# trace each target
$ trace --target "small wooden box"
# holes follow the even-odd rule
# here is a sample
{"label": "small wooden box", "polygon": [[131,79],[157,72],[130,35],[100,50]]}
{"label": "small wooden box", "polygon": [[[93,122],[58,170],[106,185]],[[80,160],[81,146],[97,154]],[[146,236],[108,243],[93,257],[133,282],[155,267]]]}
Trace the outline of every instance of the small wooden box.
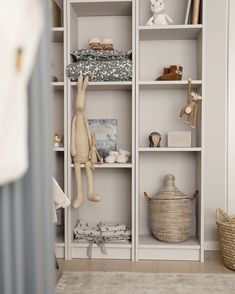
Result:
{"label": "small wooden box", "polygon": [[191,141],[191,132],[189,131],[171,131],[173,132],[168,132],[168,147],[190,147],[192,146]]}

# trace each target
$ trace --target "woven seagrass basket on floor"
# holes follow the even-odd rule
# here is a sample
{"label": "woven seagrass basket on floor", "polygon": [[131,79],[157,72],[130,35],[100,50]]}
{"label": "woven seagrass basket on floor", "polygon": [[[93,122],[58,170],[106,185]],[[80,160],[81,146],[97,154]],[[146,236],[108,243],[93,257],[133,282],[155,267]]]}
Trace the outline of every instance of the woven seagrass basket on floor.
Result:
{"label": "woven seagrass basket on floor", "polygon": [[193,196],[186,195],[177,189],[174,183],[175,179],[174,175],[166,175],[163,189],[153,197],[149,197],[147,193],[144,193],[146,200],[148,200],[148,213],[150,229],[154,237],[163,242],[172,243],[180,243],[186,241],[190,236],[192,232],[192,200],[197,196],[198,192],[197,190]]}
{"label": "woven seagrass basket on floor", "polygon": [[216,211],[216,221],[218,229],[218,239],[221,252],[225,266],[233,270],[235,270],[235,217],[230,216],[223,211],[223,210],[218,208]]}

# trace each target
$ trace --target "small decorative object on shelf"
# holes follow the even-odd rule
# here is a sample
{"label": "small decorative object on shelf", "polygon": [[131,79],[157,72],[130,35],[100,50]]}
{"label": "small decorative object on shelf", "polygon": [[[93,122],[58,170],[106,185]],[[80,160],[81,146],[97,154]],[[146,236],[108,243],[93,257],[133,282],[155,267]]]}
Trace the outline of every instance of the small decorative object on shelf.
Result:
{"label": "small decorative object on shelf", "polygon": [[235,216],[230,216],[221,209],[218,208],[216,212],[216,221],[218,229],[218,239],[221,252],[225,266],[233,270],[235,270]]}
{"label": "small decorative object on shelf", "polygon": [[105,162],[108,163],[112,164],[116,162],[116,160],[118,153],[117,151],[110,151],[108,156],[105,157]]}
{"label": "small decorative object on shelf", "polygon": [[58,78],[56,76],[52,76],[52,82],[58,82]]}
{"label": "small decorative object on shelf", "polygon": [[158,193],[154,196],[150,198],[146,192],[144,193],[145,197],[148,201],[149,215],[149,222],[151,231],[154,237],[164,242],[171,243],[178,243],[186,241],[190,236],[192,232],[192,200],[198,195],[198,191],[195,192],[193,196],[186,195],[179,191],[175,185],[175,179],[174,175],[169,174],[165,176],[165,181],[163,189]]}
{"label": "small decorative object on shelf", "polygon": [[94,38],[89,41],[89,48],[93,50],[114,50],[113,44],[113,40],[109,38],[108,39],[104,39],[102,43],[101,44],[101,40],[98,38]]}
{"label": "small decorative object on shelf", "polygon": [[100,39],[96,38],[92,38],[91,40],[90,38],[89,45],[90,49],[95,50],[101,50],[103,49]]}
{"label": "small decorative object on shelf", "polygon": [[158,132],[152,132],[149,136],[149,147],[160,147],[161,138],[161,134]]}
{"label": "small decorative object on shelf", "polygon": [[130,152],[126,150],[120,149],[119,152],[118,156],[117,154],[116,162],[119,163],[127,163],[129,161],[130,153]]}
{"label": "small decorative object on shelf", "polygon": [[188,90],[187,105],[183,108],[182,109],[179,115],[179,119],[182,119],[184,116],[184,114],[187,118],[185,122],[187,124],[191,124],[191,127],[194,128],[196,127],[198,110],[198,104],[201,99],[202,101],[202,98],[200,94],[193,92],[192,91],[191,79],[189,79],[188,84]]}
{"label": "small decorative object on shelf", "polygon": [[86,172],[88,180],[88,200],[95,202],[101,202],[101,197],[94,192],[93,185],[93,178],[94,162],[91,160],[97,161],[97,154],[94,148],[95,141],[91,134],[91,130],[85,115],[85,92],[88,85],[89,78],[81,75],[78,79],[77,90],[77,96],[75,102],[75,114],[72,120],[71,137],[71,154],[74,162],[76,178],[77,189],[77,193],[75,198],[73,202],[73,207],[78,209],[81,205],[83,200],[82,189],[81,164],[84,163],[86,168]]}
{"label": "small decorative object on shelf", "polygon": [[105,39],[104,39],[102,43],[103,50],[114,50],[113,44],[113,40],[109,38]]}
{"label": "small decorative object on shelf", "polygon": [[183,68],[182,66],[178,65],[170,65],[170,67],[164,67],[163,71],[163,75],[157,78],[156,77],[156,81],[169,81],[178,80],[182,80]]}
{"label": "small decorative object on shelf", "polygon": [[95,133],[91,132],[91,148],[89,156],[90,161],[91,160],[92,164],[92,168],[94,171],[95,167],[94,164],[98,163],[102,163],[102,160],[96,148],[96,137]]}
{"label": "small decorative object on shelf", "polygon": [[167,15],[168,14],[163,13],[165,9],[165,5],[163,0],[151,0],[151,10],[153,14],[153,15],[148,21],[146,24],[148,26],[167,26],[169,22],[170,23],[173,23],[172,19]]}
{"label": "small decorative object on shelf", "polygon": [[55,27],[61,27],[61,10],[59,6],[58,5],[55,0],[50,0],[50,4],[52,17],[52,26]]}
{"label": "small decorative object on shelf", "polygon": [[105,158],[105,162],[108,163],[116,163],[114,162],[121,163],[127,163],[129,161],[130,153],[130,152],[126,150],[120,149],[119,152],[115,151],[110,151],[108,156],[106,157]]}
{"label": "small decorative object on shelf", "polygon": [[189,131],[169,131],[168,134],[168,147],[191,147],[191,132]]}
{"label": "small decorative object on shelf", "polygon": [[54,135],[54,147],[56,148],[63,147],[63,134],[59,132],[56,132]]}

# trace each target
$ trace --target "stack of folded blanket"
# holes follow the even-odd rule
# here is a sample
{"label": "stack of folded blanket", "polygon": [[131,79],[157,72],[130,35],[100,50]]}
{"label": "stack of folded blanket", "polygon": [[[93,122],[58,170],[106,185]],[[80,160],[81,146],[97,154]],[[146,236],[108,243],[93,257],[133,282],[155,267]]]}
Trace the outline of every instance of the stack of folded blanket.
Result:
{"label": "stack of folded blanket", "polygon": [[99,224],[94,224],[90,223],[80,220],[79,219],[74,230],[74,241],[87,241],[89,244],[87,250],[87,255],[90,259],[92,256],[92,248],[93,244],[97,244],[103,254],[108,254],[106,249],[105,244],[109,242],[125,242],[131,240],[131,231],[127,227],[127,225],[123,224],[117,224],[100,222]]}
{"label": "stack of folded blanket", "polygon": [[76,81],[80,75],[89,76],[89,81],[127,81],[132,79],[132,53],[130,50],[129,52],[117,50],[103,50],[81,49],[71,51],[71,55],[74,61],[74,62],[67,66],[67,74],[68,78],[72,81]]}
{"label": "stack of folded blanket", "polygon": [[74,241],[85,240],[89,242],[97,238],[101,239],[105,242],[123,242],[127,241],[131,239],[131,232],[125,224],[117,224],[101,222],[98,224],[94,224],[83,221],[79,219],[74,230]]}
{"label": "stack of folded blanket", "polygon": [[101,223],[100,222],[99,226],[102,238],[103,236],[106,242],[119,242],[126,241],[131,239],[131,232],[132,231],[128,230],[127,225],[123,224],[102,223]]}

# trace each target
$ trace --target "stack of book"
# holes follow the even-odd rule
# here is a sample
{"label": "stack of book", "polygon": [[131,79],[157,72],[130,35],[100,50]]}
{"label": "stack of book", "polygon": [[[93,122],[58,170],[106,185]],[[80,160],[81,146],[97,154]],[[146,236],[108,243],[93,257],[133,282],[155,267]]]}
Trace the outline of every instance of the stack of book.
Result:
{"label": "stack of book", "polygon": [[195,25],[201,23],[202,15],[201,16],[202,6],[202,1],[204,0],[188,0],[188,1],[185,18],[185,24],[191,24]]}

